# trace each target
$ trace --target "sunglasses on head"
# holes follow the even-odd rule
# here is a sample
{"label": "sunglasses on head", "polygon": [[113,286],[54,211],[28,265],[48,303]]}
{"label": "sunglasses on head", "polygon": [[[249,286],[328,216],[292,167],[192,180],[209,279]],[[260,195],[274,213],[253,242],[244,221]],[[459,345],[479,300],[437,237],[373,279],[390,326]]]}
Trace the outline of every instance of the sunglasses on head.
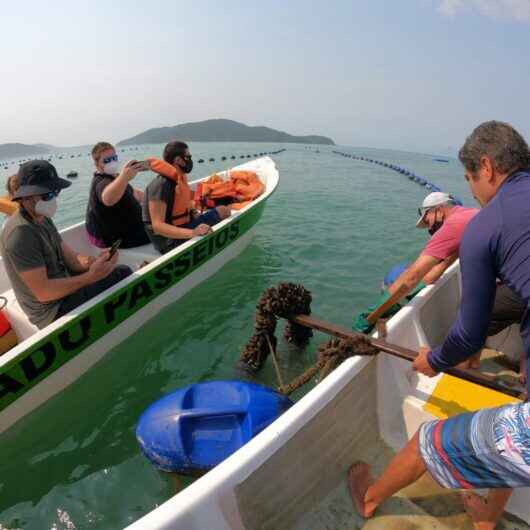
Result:
{"label": "sunglasses on head", "polygon": [[49,201],[58,196],[60,191],[61,190],[55,190],[48,192],[40,196],[43,201]]}
{"label": "sunglasses on head", "polygon": [[113,155],[108,157],[103,158],[102,160],[103,164],[106,164],[114,161],[118,161],[118,155],[116,154]]}

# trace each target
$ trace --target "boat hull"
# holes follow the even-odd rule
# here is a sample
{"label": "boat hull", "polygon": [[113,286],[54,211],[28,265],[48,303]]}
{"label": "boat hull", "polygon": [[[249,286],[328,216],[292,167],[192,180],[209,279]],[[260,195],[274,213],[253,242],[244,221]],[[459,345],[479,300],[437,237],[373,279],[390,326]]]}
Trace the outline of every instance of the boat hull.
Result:
{"label": "boat hull", "polygon": [[[215,227],[213,233],[186,244],[185,249],[178,248],[147,265],[112,288],[40,331],[5,355],[0,370],[0,433],[69,385],[94,365],[111,349],[137,330],[161,311],[219,270],[224,264],[238,256],[251,240],[255,227],[262,215],[268,197],[277,184],[277,174],[269,193],[246,209],[236,213]],[[271,163],[275,167],[271,159],[261,159]],[[252,162],[244,166],[252,168]]]}

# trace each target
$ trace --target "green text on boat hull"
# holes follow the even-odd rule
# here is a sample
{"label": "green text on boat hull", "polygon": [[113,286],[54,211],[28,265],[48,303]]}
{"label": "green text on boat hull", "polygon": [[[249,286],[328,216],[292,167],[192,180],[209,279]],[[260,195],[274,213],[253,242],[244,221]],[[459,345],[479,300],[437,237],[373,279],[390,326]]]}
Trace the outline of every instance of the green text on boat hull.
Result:
{"label": "green text on boat hull", "polygon": [[163,262],[151,271],[139,277],[97,304],[91,307],[37,343],[33,344],[0,369],[0,412],[10,405],[37,384],[154,299],[161,293],[174,286],[250,230],[261,217],[266,201],[261,201],[248,211],[236,217],[223,228],[199,240],[186,250]]}

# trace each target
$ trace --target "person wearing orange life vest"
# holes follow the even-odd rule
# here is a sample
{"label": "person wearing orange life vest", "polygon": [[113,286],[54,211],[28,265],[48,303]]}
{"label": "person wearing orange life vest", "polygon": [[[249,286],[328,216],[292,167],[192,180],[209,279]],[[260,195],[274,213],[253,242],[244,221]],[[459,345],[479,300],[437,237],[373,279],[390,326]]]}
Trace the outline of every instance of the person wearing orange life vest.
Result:
{"label": "person wearing orange life vest", "polygon": [[192,192],[187,180],[187,175],[193,170],[193,161],[187,144],[179,141],[171,141],[164,147],[163,158],[167,164],[162,163],[158,164],[151,162],[151,169],[160,174],[146,187],[142,209],[142,215],[148,236],[157,250],[163,254],[170,251],[191,238],[208,234],[211,230],[211,226],[230,216],[230,209],[224,206],[213,208],[200,215],[193,211]]}

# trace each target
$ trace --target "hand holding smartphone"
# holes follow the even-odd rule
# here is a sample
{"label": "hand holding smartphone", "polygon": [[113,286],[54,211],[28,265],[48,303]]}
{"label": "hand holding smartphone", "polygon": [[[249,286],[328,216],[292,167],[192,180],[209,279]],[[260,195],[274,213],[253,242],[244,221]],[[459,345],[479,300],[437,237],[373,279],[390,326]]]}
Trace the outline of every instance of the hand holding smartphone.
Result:
{"label": "hand holding smartphone", "polygon": [[113,243],[109,250],[109,256],[108,261],[110,261],[118,249],[121,244],[122,240],[121,238],[120,238]]}
{"label": "hand holding smartphone", "polygon": [[144,161],[139,161],[135,162],[134,167],[139,171],[147,171],[151,169],[150,166],[150,164],[148,160],[142,160]]}

